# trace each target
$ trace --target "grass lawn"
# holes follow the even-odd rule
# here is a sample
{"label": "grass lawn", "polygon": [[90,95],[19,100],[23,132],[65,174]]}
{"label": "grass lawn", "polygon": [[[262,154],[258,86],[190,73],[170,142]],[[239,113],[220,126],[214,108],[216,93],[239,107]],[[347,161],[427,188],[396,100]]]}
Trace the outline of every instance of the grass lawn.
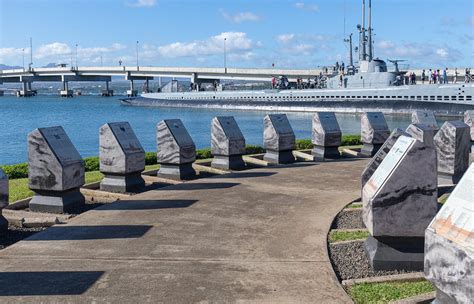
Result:
{"label": "grass lawn", "polygon": [[[11,203],[23,199],[30,197],[34,195],[33,191],[30,190],[28,186],[28,178],[22,178],[16,179],[9,180],[9,202]],[[104,175],[98,171],[85,172],[85,184],[101,181]],[[145,170],[150,170],[159,168],[159,165],[150,165],[145,167]]]}
{"label": "grass lawn", "polygon": [[353,203],[347,206],[345,207],[349,209],[358,208],[362,208],[362,203]]}
{"label": "grass lawn", "polygon": [[368,237],[369,233],[367,230],[349,231],[343,231],[332,230],[329,234],[329,241],[330,243],[342,241],[365,239]]}
{"label": "grass lawn", "polygon": [[434,288],[430,282],[426,281],[420,281],[416,282],[402,282],[380,283],[368,283],[356,284],[349,288],[349,293],[356,304],[363,303],[387,303],[390,301],[402,299],[421,294],[434,291]]}

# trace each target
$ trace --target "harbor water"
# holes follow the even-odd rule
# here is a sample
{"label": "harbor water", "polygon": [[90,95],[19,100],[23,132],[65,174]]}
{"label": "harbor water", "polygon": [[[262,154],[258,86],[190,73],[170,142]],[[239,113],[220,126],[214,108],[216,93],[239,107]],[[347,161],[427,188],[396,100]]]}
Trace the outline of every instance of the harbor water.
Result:
{"label": "harbor water", "polygon": [[[210,135],[211,121],[214,116],[230,115],[234,116],[246,139],[247,144],[262,145],[263,116],[268,112],[260,111],[246,111],[211,109],[167,108],[135,107],[121,105],[118,96],[106,98],[95,95],[85,95],[67,99],[55,95],[26,98],[19,98],[7,95],[0,98],[0,165],[13,164],[27,161],[27,134],[38,127],[63,126],[75,146],[83,157],[96,156],[99,152],[99,138],[98,131],[100,126],[107,122],[128,121],[131,125],[146,151],[156,151],[156,124],[163,119],[177,118],[181,119],[195,142],[197,148],[210,147]],[[292,112],[287,115],[298,138],[310,138],[312,113],[304,113]],[[360,134],[360,116],[352,114],[336,114],[343,134]],[[398,127],[405,129],[410,124],[410,116],[386,116],[387,122],[391,129]]]}

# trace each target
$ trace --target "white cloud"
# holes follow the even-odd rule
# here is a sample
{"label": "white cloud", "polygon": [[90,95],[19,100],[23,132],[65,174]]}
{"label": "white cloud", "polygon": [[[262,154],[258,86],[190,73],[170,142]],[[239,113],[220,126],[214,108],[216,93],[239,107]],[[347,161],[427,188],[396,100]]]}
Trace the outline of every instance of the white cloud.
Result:
{"label": "white cloud", "polygon": [[283,43],[288,43],[294,39],[295,38],[295,34],[280,34],[282,35],[278,35],[276,38],[277,41]]}
{"label": "white cloud", "polygon": [[474,27],[474,16],[470,16],[469,18],[468,16],[467,22],[469,26]]}
{"label": "white cloud", "polygon": [[249,12],[242,12],[232,15],[228,13],[223,10],[220,10],[221,15],[226,19],[230,21],[235,23],[239,23],[247,21],[257,21],[261,20],[261,17],[253,13]]}
{"label": "white cloud", "polygon": [[67,44],[58,42],[54,42],[54,43],[42,45],[36,50],[34,50],[33,54],[35,58],[41,59],[45,58],[61,56],[71,54],[72,50]]}
{"label": "white cloud", "polygon": [[197,40],[190,42],[177,42],[162,46],[157,47],[150,46],[146,46],[146,50],[150,55],[154,50],[160,55],[166,57],[181,57],[202,56],[222,54],[224,49],[224,38],[226,38],[226,51],[230,54],[236,52],[240,52],[251,51],[254,47],[258,47],[259,43],[255,43],[243,32],[224,32],[218,35],[210,37],[204,40]]}
{"label": "white cloud", "polygon": [[450,63],[454,63],[463,58],[461,51],[445,45],[440,46],[431,43],[413,42],[405,42],[397,44],[389,40],[382,40],[375,44],[375,55],[382,58],[399,59],[407,59],[414,64],[421,62],[432,64]]}
{"label": "white cloud", "polygon": [[156,5],[157,1],[155,0],[136,0],[135,2],[131,3],[127,3],[128,6],[133,7],[152,7]]}
{"label": "white cloud", "polygon": [[7,63],[7,60],[11,60],[11,59],[16,57],[21,59],[21,57],[24,51],[25,57],[30,52],[29,48],[20,48],[6,47],[4,48],[0,48],[0,63]]}
{"label": "white cloud", "polygon": [[313,12],[318,12],[319,10],[319,6],[315,4],[310,3],[298,2],[294,4],[297,9]]}

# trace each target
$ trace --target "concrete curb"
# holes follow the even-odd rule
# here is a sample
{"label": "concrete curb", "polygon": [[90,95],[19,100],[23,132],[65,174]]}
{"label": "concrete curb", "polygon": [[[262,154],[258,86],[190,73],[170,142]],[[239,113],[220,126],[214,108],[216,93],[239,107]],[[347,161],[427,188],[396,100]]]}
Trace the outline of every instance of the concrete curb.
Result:
{"label": "concrete curb", "polygon": [[400,300],[390,301],[389,304],[427,304],[432,302],[436,297],[436,292],[434,291],[432,292],[426,293],[418,295],[403,299]]}
{"label": "concrete curb", "polygon": [[414,282],[421,281],[425,280],[424,273],[422,272],[415,272],[411,273],[406,273],[394,275],[381,276],[377,277],[372,277],[357,279],[345,280],[341,281],[343,286],[351,286],[355,284],[368,283],[375,283],[398,282]]}

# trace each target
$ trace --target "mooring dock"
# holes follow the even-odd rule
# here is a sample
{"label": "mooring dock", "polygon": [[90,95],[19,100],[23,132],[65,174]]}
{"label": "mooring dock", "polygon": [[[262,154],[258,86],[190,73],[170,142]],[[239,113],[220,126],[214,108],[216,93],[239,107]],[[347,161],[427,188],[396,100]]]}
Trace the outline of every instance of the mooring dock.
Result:
{"label": "mooring dock", "polygon": [[327,233],[334,217],[346,204],[360,196],[360,174],[368,160],[350,160],[321,163],[308,163],[251,169],[228,175],[196,180],[136,195],[133,200],[107,204],[80,215],[64,225],[57,225],[13,245],[0,252],[0,302],[45,303],[56,302],[81,303],[94,301],[120,303],[142,302],[165,303],[212,302],[319,303],[351,303],[350,299],[340,286],[333,272],[327,253]]}

